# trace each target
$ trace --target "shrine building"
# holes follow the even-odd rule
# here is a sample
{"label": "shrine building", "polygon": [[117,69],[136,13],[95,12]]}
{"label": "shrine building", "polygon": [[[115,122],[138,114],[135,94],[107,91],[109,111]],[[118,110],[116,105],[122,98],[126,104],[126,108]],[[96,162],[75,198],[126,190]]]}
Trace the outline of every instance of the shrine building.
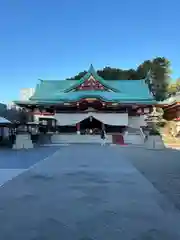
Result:
{"label": "shrine building", "polygon": [[[96,72],[92,65],[91,65],[87,73],[80,80],[41,80],[37,85],[33,96],[26,101],[14,101],[16,105],[28,109],[33,117],[33,121],[50,126],[55,122],[57,131],[61,137],[77,135],[96,135],[103,128],[111,140],[119,135],[123,135],[127,142],[135,142],[140,141],[143,134],[142,128],[146,126],[145,115],[151,112],[152,108],[156,103],[153,95],[150,91],[147,83],[148,81],[148,75],[145,79],[137,80],[112,80],[114,79],[105,80]],[[56,139],[58,134],[56,132]],[[138,135],[139,140],[136,139]]]}
{"label": "shrine building", "polygon": [[161,107],[164,111],[164,116],[163,116],[167,121],[171,121],[174,122],[175,128],[175,132],[179,133],[180,131],[180,92],[177,92],[177,93],[163,101],[158,103],[157,106]]}

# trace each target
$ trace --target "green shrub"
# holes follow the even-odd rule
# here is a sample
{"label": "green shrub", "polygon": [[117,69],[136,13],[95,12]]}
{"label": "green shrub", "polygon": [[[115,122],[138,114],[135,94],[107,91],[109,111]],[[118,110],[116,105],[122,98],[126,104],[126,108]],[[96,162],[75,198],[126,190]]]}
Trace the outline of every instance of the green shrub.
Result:
{"label": "green shrub", "polygon": [[166,123],[165,121],[160,121],[162,122],[158,122],[157,125],[156,123],[157,127],[163,127],[161,128],[165,127]]}
{"label": "green shrub", "polygon": [[160,135],[160,133],[158,129],[156,128],[154,128],[150,130],[149,135],[152,135],[150,136],[155,135],[157,135],[155,136]]}

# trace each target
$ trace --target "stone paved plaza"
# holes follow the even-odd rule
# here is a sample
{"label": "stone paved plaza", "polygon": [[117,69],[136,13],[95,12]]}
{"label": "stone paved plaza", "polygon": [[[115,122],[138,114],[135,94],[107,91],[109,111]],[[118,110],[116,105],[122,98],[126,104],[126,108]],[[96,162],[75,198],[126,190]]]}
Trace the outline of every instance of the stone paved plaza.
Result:
{"label": "stone paved plaza", "polygon": [[[156,240],[175,240],[180,239],[180,230],[179,226],[180,218],[180,212],[174,205],[172,201],[150,182],[150,177],[146,178],[142,168],[139,168],[139,158],[143,161],[154,157],[171,156],[167,150],[163,151],[152,151],[140,149],[113,147],[108,146],[102,147],[98,145],[69,145],[71,146],[61,147],[58,150],[54,148],[40,149],[38,153],[30,154],[17,152],[14,154],[25,154],[24,160],[30,163],[26,165],[26,169],[39,161],[39,163],[10,181],[1,186],[0,191],[0,239],[13,240],[45,240],[49,239],[56,240],[62,239],[69,240]],[[179,153],[175,152],[172,156],[177,158]],[[0,163],[1,165],[6,167],[6,163]],[[35,158],[36,154],[42,156]],[[33,160],[30,160],[30,156],[33,156]],[[18,165],[20,170],[22,165]]]}
{"label": "stone paved plaza", "polygon": [[7,181],[25,171],[35,164],[39,162],[41,160],[51,155],[58,149],[56,147],[48,148],[42,147],[37,149],[38,148],[33,149],[16,151],[17,150],[5,149],[0,149],[0,186],[4,184]]}

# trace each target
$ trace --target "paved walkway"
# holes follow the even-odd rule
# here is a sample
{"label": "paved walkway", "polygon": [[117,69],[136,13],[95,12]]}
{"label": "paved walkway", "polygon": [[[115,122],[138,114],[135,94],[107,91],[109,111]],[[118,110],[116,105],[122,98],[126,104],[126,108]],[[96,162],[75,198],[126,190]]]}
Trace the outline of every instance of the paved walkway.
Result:
{"label": "paved walkway", "polygon": [[[46,161],[41,162],[32,169],[4,185],[0,190],[0,239],[13,240],[36,240],[58,239],[75,240],[117,240],[121,239],[128,240],[175,240],[180,239],[180,227],[179,229],[180,216],[179,212],[156,190],[148,180],[146,180],[128,160],[126,156],[116,148],[108,147],[101,147],[97,145],[71,145],[68,147],[62,148]],[[127,151],[132,151],[128,147]]]}
{"label": "paved walkway", "polygon": [[32,166],[37,163],[41,160],[47,157],[57,150],[59,148],[52,147],[54,148],[50,148],[40,147],[41,148],[37,148],[26,150],[18,150],[18,151],[10,149],[4,149],[0,148],[0,186],[2,185],[9,180],[10,180],[28,169]]}

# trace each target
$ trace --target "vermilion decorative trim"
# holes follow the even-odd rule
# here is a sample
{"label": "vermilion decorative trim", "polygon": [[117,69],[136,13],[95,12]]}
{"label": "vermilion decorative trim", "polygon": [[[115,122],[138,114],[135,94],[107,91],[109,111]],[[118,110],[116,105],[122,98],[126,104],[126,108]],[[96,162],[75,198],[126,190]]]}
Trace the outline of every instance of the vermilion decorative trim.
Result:
{"label": "vermilion decorative trim", "polygon": [[54,116],[56,114],[54,113],[47,113],[49,112],[44,113],[38,112],[34,112],[33,115],[37,115],[46,116]]}
{"label": "vermilion decorative trim", "polygon": [[78,90],[102,90],[100,91],[104,90],[103,91],[107,90],[100,82],[96,80],[91,76],[90,78],[86,80],[75,89]]}

